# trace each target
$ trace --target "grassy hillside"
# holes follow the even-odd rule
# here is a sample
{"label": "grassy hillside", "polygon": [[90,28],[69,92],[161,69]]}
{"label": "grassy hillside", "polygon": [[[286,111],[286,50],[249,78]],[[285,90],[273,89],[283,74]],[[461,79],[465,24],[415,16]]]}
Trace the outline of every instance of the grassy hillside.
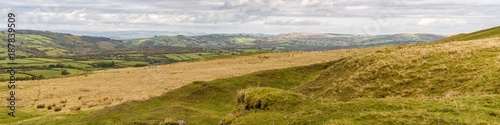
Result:
{"label": "grassy hillside", "polygon": [[239,90],[254,87],[267,87],[278,88],[288,90],[298,85],[309,81],[315,78],[319,75],[320,71],[327,68],[328,63],[324,64],[320,64],[304,67],[297,67],[278,70],[263,71],[243,76],[216,80],[209,82],[198,81],[180,88],[151,99],[143,101],[133,101],[125,103],[121,105],[110,107],[88,114],[82,114],[77,117],[71,117],[71,115],[63,115],[65,118],[59,121],[54,121],[53,119],[60,116],[49,116],[49,118],[23,123],[24,124],[30,124],[34,123],[49,124],[75,123],[86,124],[112,124],[155,123],[176,121],[179,118],[190,122],[188,124],[217,124],[235,108],[237,94]]}
{"label": "grassy hillside", "polygon": [[465,41],[460,41],[436,44],[402,46],[398,49],[379,51],[375,53],[345,58],[337,62],[320,77],[314,81],[297,88],[295,91],[317,98],[344,101],[359,98],[382,98],[393,97],[416,98],[426,97],[435,98],[447,98],[469,96],[474,96],[496,94],[500,94],[500,64],[499,60],[500,50],[500,39],[496,38],[492,39],[488,39]]}

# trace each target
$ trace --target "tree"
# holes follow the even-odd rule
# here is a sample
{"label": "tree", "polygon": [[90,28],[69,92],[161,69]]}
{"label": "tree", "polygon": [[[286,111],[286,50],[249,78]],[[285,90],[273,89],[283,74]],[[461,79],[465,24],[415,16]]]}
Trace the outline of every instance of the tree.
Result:
{"label": "tree", "polygon": [[69,75],[71,73],[67,71],[68,70],[63,69],[61,73],[63,75]]}

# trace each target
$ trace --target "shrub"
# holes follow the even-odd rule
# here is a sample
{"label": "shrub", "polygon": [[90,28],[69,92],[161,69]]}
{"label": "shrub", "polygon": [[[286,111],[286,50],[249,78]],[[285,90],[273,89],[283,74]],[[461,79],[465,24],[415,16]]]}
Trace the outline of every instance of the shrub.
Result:
{"label": "shrub", "polygon": [[70,71],[64,70],[60,73],[63,75],[69,75],[71,73],[69,72]]}
{"label": "shrub", "polygon": [[148,64],[135,64],[134,67],[141,67],[148,66]]}
{"label": "shrub", "polygon": [[61,111],[62,109],[62,107],[58,106],[56,107],[55,107],[54,111],[57,112]]}

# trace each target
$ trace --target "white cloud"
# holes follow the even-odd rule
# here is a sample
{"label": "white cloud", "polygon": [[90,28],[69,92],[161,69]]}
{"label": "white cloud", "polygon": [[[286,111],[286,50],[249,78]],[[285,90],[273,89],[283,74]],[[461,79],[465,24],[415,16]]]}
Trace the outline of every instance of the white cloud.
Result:
{"label": "white cloud", "polygon": [[465,24],[467,23],[467,21],[456,19],[447,19],[429,18],[422,18],[424,19],[420,19],[417,23],[418,26],[427,26],[444,27],[455,26]]}
{"label": "white cloud", "polygon": [[320,5],[321,3],[321,1],[319,0],[301,0],[300,5],[307,7]]}
{"label": "white cloud", "polygon": [[369,6],[346,6],[345,9],[348,10],[355,11],[366,10],[370,8]]}

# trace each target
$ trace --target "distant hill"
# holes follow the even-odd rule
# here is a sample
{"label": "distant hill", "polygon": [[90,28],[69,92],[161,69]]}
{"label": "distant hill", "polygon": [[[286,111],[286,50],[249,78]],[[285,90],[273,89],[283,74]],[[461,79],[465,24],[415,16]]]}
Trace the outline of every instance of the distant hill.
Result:
{"label": "distant hill", "polygon": [[66,32],[75,34],[79,35],[98,36],[111,38],[116,39],[124,39],[143,38],[147,38],[157,36],[174,36],[178,35],[191,36],[195,36],[206,35],[206,33],[196,32],[176,31],[98,31],[100,32],[92,31],[83,31],[65,30],[60,30],[56,32]]}
{"label": "distant hill", "polygon": [[[294,51],[306,51],[329,50],[347,48],[393,45],[406,44],[432,41],[445,38],[447,36],[431,34],[400,34],[390,35],[364,36],[344,34],[323,34],[301,33],[294,33],[275,35],[253,34],[212,34],[196,36],[187,36],[183,35],[171,36],[156,36],[145,38],[119,40],[105,37],[83,36],[46,31],[26,30],[17,30],[17,39],[20,45],[18,47],[18,56],[23,57],[46,57],[75,56],[93,54],[98,54],[133,53],[165,53],[177,51],[182,52],[198,52],[219,53],[234,54],[250,52],[271,52]],[[0,33],[1,41],[6,41],[7,32],[1,31]],[[7,49],[0,49],[0,53],[5,53]],[[5,45],[7,42],[1,42],[0,45]],[[116,32],[127,34],[130,32]],[[104,33],[94,35],[103,35]]]}
{"label": "distant hill", "polygon": [[[17,46],[19,51],[18,56],[33,56],[40,57],[55,56],[59,56],[63,55],[68,56],[82,54],[87,54],[93,52],[105,50],[109,50],[118,48],[122,48],[127,47],[121,41],[103,37],[83,36],[77,36],[69,34],[51,32],[47,31],[23,30],[17,30],[16,39],[19,45]],[[6,41],[7,32],[1,31],[0,33],[1,41]],[[1,42],[0,45],[5,45],[7,42]]]}
{"label": "distant hill", "polygon": [[265,36],[261,36],[224,34],[213,34],[198,36],[184,36],[180,35],[176,36],[158,36],[150,38],[127,40],[124,41],[129,45],[136,46],[165,46],[188,47],[201,47],[207,49],[232,48],[248,48],[263,49],[275,51],[305,51],[326,50],[346,48],[375,46],[392,45],[406,44],[439,40],[447,37],[446,36],[433,34],[402,34],[388,35],[366,36],[343,34],[323,34],[301,33],[290,33],[286,34]]}

